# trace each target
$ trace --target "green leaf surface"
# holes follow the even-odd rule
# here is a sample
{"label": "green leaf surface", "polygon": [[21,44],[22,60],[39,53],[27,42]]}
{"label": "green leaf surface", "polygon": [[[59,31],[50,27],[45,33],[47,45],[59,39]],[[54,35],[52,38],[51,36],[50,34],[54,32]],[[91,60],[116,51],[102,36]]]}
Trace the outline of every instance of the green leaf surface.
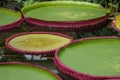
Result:
{"label": "green leaf surface", "polygon": [[61,1],[62,2],[58,1],[53,2],[55,1],[51,2],[44,2],[36,4],[34,4],[30,6],[24,7],[22,10],[25,15],[25,17],[30,17],[42,20],[49,21],[72,21],[87,20],[102,17],[100,16],[104,16],[106,15],[106,11],[102,8],[100,8],[100,5],[96,4],[81,2],[77,2],[67,1],[69,2]]}
{"label": "green leaf surface", "polygon": [[7,9],[3,8],[0,8],[0,26],[1,26],[5,25],[10,24],[20,19],[20,13]]}
{"label": "green leaf surface", "polygon": [[93,75],[96,76],[119,76],[120,74],[120,47],[119,43],[120,45],[120,40],[118,39],[114,39],[110,38],[112,39],[97,39],[85,40],[80,42],[74,43],[71,45],[65,48],[60,51],[58,57],[59,55],[59,58],[63,64],[70,68],[79,72],[80,72]]}
{"label": "green leaf surface", "polygon": [[45,70],[30,66],[17,64],[12,64],[10,65],[0,65],[0,73],[1,71],[0,75],[0,79],[3,80],[59,80],[55,77],[57,76],[55,76],[51,73]]}

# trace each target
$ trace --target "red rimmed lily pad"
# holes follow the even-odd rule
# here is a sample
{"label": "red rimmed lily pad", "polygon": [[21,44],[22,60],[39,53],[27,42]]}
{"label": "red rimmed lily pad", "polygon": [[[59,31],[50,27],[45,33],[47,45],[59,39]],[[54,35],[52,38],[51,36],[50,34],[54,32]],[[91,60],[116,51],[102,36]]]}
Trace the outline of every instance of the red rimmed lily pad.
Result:
{"label": "red rimmed lily pad", "polygon": [[0,76],[1,80],[63,80],[61,78],[47,69],[46,68],[34,65],[26,64],[27,63],[13,62],[7,62],[3,63],[0,63],[0,73],[1,71]]}
{"label": "red rimmed lily pad", "polygon": [[50,1],[48,2],[42,2],[25,7],[22,8],[22,11],[25,17],[26,21],[26,22],[41,26],[46,26],[54,28],[71,29],[83,30],[84,29],[91,29],[91,27],[103,27],[103,25],[107,24],[107,20],[108,16],[105,9],[100,6],[101,5],[86,2],[82,2],[68,1]]}
{"label": "red rimmed lily pad", "polygon": [[17,52],[29,54],[35,54],[35,55],[39,54],[43,54],[54,53],[56,49],[57,49],[66,45],[72,41],[72,38],[66,35],[60,34],[61,33],[46,32],[25,32],[27,33],[22,33],[14,35],[10,37],[6,40],[6,46],[10,49]]}
{"label": "red rimmed lily pad", "polygon": [[120,32],[120,14],[118,15],[113,19],[112,26],[117,32]]}
{"label": "red rimmed lily pad", "polygon": [[71,77],[66,79],[69,80],[82,80],[80,79],[87,80],[98,80],[115,79],[119,79],[120,77],[120,61],[119,63],[120,57],[120,38],[116,37],[95,37],[93,38],[86,38],[78,40],[72,43],[64,48],[57,50],[55,56],[55,63],[58,69],[62,74],[61,75],[65,74],[66,75],[70,76]]}
{"label": "red rimmed lily pad", "polygon": [[23,15],[20,13],[16,11],[9,9],[4,8],[0,8],[0,31],[2,31],[8,29],[14,28],[16,26],[20,25],[23,21]]}

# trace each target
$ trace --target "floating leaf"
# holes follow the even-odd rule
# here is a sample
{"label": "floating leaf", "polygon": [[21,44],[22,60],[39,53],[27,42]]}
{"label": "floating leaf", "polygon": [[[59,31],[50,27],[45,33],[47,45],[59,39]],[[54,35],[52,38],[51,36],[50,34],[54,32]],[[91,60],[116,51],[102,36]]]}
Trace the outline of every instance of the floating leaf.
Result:
{"label": "floating leaf", "polygon": [[52,52],[57,49],[71,42],[71,38],[67,36],[67,37],[63,35],[59,34],[47,33],[35,32],[37,33],[33,32],[29,32],[27,33],[23,33],[15,35],[14,35],[11,37],[7,39],[6,44],[7,47],[14,51],[33,54],[36,54],[49,52],[47,53]]}
{"label": "floating leaf", "polygon": [[8,62],[6,63],[0,63],[0,73],[1,71],[0,75],[1,79],[4,80],[14,80],[12,79],[17,80],[35,80],[33,79],[38,80],[42,80],[40,79],[45,80],[61,80],[61,78],[60,78],[56,75],[50,71],[42,67],[38,66],[31,65],[29,64],[22,63],[18,62],[20,63],[14,62]]}
{"label": "floating leaf", "polygon": [[[71,76],[72,78],[73,76],[75,80],[83,79],[88,80],[100,79],[100,80],[108,78],[113,76],[113,74],[115,79],[115,77],[117,78],[120,74],[120,46],[120,42],[119,38],[115,37],[96,37],[92,38],[84,38],[79,40],[72,43],[66,47],[63,48],[56,51],[55,62],[58,69],[59,70],[65,74]],[[83,75],[80,78],[78,76],[80,76]],[[63,71],[66,70],[65,72]],[[75,75],[73,74],[77,74]],[[102,79],[101,77],[102,75]],[[87,75],[88,74],[90,75]]]}
{"label": "floating leaf", "polygon": [[101,5],[87,2],[83,2],[67,1],[51,1],[47,2],[42,2],[30,5],[26,7],[23,7],[22,10],[23,14],[24,12],[26,22],[33,24],[38,25],[41,27],[47,26],[48,27],[54,28],[67,29],[72,29],[72,30],[74,29],[81,30],[89,26],[96,27],[93,25],[101,26],[104,21],[105,21],[105,24],[107,24],[106,19],[107,21],[108,16],[105,9],[100,7],[102,6]]}
{"label": "floating leaf", "polygon": [[10,9],[4,8],[0,8],[0,31],[5,30],[11,28],[12,28],[19,25],[23,22],[23,17],[20,13]]}

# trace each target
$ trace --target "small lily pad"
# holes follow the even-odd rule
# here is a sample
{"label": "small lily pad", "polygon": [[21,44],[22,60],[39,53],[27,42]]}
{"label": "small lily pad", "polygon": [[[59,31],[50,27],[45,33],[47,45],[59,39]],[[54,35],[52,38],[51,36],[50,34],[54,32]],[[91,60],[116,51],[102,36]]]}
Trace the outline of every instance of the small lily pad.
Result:
{"label": "small lily pad", "polygon": [[47,33],[35,32],[37,33],[31,32],[27,32],[29,33],[23,33],[15,35],[11,36],[13,37],[8,38],[8,40],[6,42],[7,47],[15,51],[26,53],[32,53],[30,52],[35,53],[48,52],[48,53],[57,49],[71,42],[72,39],[69,37],[65,35],[66,36],[59,34],[55,34],[47,32],[49,33]]}
{"label": "small lily pad", "polygon": [[114,19],[112,23],[113,25],[112,26],[116,31],[120,32],[120,14],[118,15],[114,18]]}
{"label": "small lily pad", "polygon": [[4,8],[0,8],[0,30],[2,30],[14,27],[22,23],[23,19],[22,15],[20,13],[13,10]]}

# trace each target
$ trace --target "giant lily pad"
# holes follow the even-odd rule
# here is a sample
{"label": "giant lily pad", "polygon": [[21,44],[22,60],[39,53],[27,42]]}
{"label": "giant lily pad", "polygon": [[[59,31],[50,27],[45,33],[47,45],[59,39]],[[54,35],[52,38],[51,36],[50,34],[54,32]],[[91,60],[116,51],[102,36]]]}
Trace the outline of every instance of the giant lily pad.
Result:
{"label": "giant lily pad", "polygon": [[62,72],[77,79],[74,80],[81,80],[79,79],[90,80],[97,80],[112,79],[120,77],[120,45],[120,39],[115,37],[104,37],[102,38],[92,38],[82,39],[73,43],[66,47],[57,51],[57,53],[55,55],[55,61],[57,66],[59,70],[64,71]]}
{"label": "giant lily pad", "polygon": [[32,53],[37,54],[46,53],[50,53],[63,46],[71,42],[72,38],[66,35],[61,34],[57,33],[45,32],[29,32],[27,33],[22,33],[15,35],[14,35],[6,40],[6,44],[8,48],[14,51],[25,53],[34,54]]}
{"label": "giant lily pad", "polygon": [[112,27],[117,31],[120,32],[120,14],[118,15],[114,18],[114,19],[112,23]]}
{"label": "giant lily pad", "polygon": [[50,71],[48,71],[48,70],[44,68],[39,66],[35,66],[23,63],[20,63],[12,62],[10,63],[0,63],[0,73],[1,71],[0,76],[1,80],[61,80],[58,76],[54,74]]}
{"label": "giant lily pad", "polygon": [[25,7],[22,8],[22,12],[23,12],[27,22],[30,23],[37,25],[43,26],[47,26],[61,28],[77,28],[77,29],[84,26],[84,27],[89,26],[90,26],[101,23],[107,20],[108,17],[104,8],[103,9],[100,5],[86,2],[82,2],[68,1],[51,1],[47,2],[42,2],[38,3]]}
{"label": "giant lily pad", "polygon": [[0,8],[0,31],[7,29],[12,28],[22,23],[23,19],[23,17],[20,13],[13,10],[8,9],[4,8]]}

